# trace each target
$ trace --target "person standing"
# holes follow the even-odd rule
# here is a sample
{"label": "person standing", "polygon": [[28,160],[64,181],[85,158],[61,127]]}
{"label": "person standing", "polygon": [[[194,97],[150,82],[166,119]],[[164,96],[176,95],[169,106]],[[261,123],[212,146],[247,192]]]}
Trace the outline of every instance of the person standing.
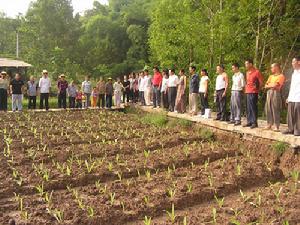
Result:
{"label": "person standing", "polygon": [[186,96],[185,94],[187,81],[186,83],[186,77],[184,69],[181,69],[179,72],[180,78],[178,82],[178,86],[176,99],[175,104],[175,111],[177,111],[179,113],[185,113],[186,109]]}
{"label": "person standing", "polygon": [[62,74],[61,73],[60,78],[57,84],[58,90],[58,108],[62,108],[66,109],[67,105],[66,101],[67,95],[68,82],[65,80],[65,76],[66,75]]}
{"label": "person standing", "polygon": [[225,71],[225,67],[222,65],[218,65],[216,70],[217,70],[216,87],[216,93],[215,91],[216,97],[217,115],[216,120],[225,121],[226,121],[227,118],[226,117],[226,94],[228,86],[228,77],[226,72]]}
{"label": "person standing", "polygon": [[163,78],[162,82],[161,91],[162,105],[165,110],[168,110],[169,109],[168,96],[168,86],[169,74],[167,69],[166,69],[164,70],[163,71]]}
{"label": "person standing", "polygon": [[90,100],[92,89],[92,85],[90,79],[89,75],[88,77],[87,75],[85,78],[85,81],[82,82],[82,90],[85,96],[86,101],[85,108],[87,108],[91,106],[91,98]]}
{"label": "person standing", "polygon": [[145,70],[144,71],[144,82],[143,80],[144,88],[144,92],[145,104],[146,106],[150,106],[151,104],[151,79],[149,75],[149,71],[147,69]]}
{"label": "person standing", "polygon": [[105,106],[105,82],[103,78],[101,76],[100,79],[98,83],[97,84],[97,88],[99,93],[98,100],[98,107],[101,108],[99,107],[104,108]]}
{"label": "person standing", "polygon": [[110,108],[108,109],[112,108],[112,103],[113,89],[112,78],[109,78],[108,81],[105,86],[106,103],[106,108]]}
{"label": "person standing", "polygon": [[21,79],[20,73],[19,75],[18,72],[15,76],[15,80],[14,78],[10,83],[10,92],[12,95],[12,111],[15,112],[16,110],[21,111],[22,111],[22,104],[24,88],[24,83]]}
{"label": "person standing", "polygon": [[138,82],[139,94],[140,102],[142,106],[145,106],[146,105],[145,100],[145,85],[146,87],[145,83],[146,81],[144,75],[144,73],[143,70],[140,74]]}
{"label": "person standing", "polygon": [[43,109],[44,107],[44,103],[45,101],[45,106],[46,110],[49,110],[49,97],[51,85],[51,82],[48,76],[48,72],[47,70],[43,70],[42,74],[42,78],[40,78],[38,88],[39,86],[40,100],[40,109]]}
{"label": "person standing", "polygon": [[270,130],[275,123],[275,126],[274,131],[279,132],[280,120],[280,114],[282,106],[282,103],[281,90],[284,84],[285,80],[285,76],[282,74],[280,65],[278,63],[274,63],[271,65],[271,69],[272,75],[270,75],[265,85],[265,89],[267,90],[267,97],[265,107],[265,111],[267,119],[267,124],[268,124],[265,130]]}
{"label": "person standing", "polygon": [[32,76],[31,76],[29,81],[27,82],[27,86],[28,102],[28,109],[36,109],[36,99],[38,86],[36,82],[34,77]]}
{"label": "person standing", "polygon": [[234,63],[232,66],[232,70],[234,74],[233,73],[232,82],[231,96],[230,109],[231,112],[230,117],[230,121],[229,123],[233,124],[236,126],[241,125],[241,107],[243,90],[245,86],[245,80],[244,75],[240,72],[238,63]]}
{"label": "person standing", "polygon": [[206,69],[202,69],[201,72],[201,77],[199,85],[200,104],[201,106],[201,115],[203,116],[205,113],[205,109],[207,109],[209,108],[208,99],[208,86],[209,80],[208,73]]}
{"label": "person standing", "polygon": [[133,79],[134,80],[133,87],[134,94],[133,95],[133,100],[134,98],[133,102],[136,103],[139,101],[139,76],[137,72],[136,74],[132,75],[134,76]]}
{"label": "person standing", "polygon": [[123,85],[123,103],[129,103],[130,89],[130,81],[128,80],[126,75],[125,75],[122,83]]}
{"label": "person standing", "polygon": [[197,115],[197,110],[198,112],[197,105],[197,101],[199,89],[199,77],[197,73],[196,72],[196,68],[195,66],[191,66],[189,69],[189,71],[191,75],[190,83],[189,88],[189,113],[194,116]]}
{"label": "person standing", "polygon": [[178,77],[175,73],[175,69],[172,69],[168,72],[170,72],[170,74],[168,82],[168,96],[169,110],[170,112],[174,112],[175,108],[175,104],[177,92],[177,87],[179,82],[179,78]]}
{"label": "person standing", "polygon": [[244,125],[244,127],[249,127],[252,129],[258,127],[257,118],[258,120],[258,96],[261,86],[262,88],[263,82],[263,77],[260,71],[254,67],[252,58],[245,61],[245,67],[247,71],[246,78],[246,83],[245,90],[247,101],[247,124]]}
{"label": "person standing", "polygon": [[122,92],[124,89],[124,82],[122,85],[120,78],[117,78],[117,80],[114,84],[113,86],[114,90],[115,103],[117,108],[120,108],[121,106],[121,100]]}
{"label": "person standing", "polygon": [[0,111],[7,111],[7,100],[9,92],[8,86],[9,88],[9,82],[7,78],[7,73],[4,71],[2,71],[0,75]]}
{"label": "person standing", "polygon": [[160,91],[162,83],[162,79],[163,79],[158,67],[157,66],[153,68],[154,73],[153,80],[152,79],[153,91],[153,108],[160,107],[161,103],[161,91]]}
{"label": "person standing", "polygon": [[292,64],[294,71],[292,75],[290,88],[288,97],[287,101],[288,107],[288,113],[287,117],[288,129],[282,133],[287,134],[292,134],[296,136],[300,136],[300,57],[296,57],[292,60]]}
{"label": "person standing", "polygon": [[77,93],[76,85],[75,85],[74,81],[71,81],[70,85],[68,86],[67,91],[69,99],[69,108],[71,108],[71,109],[76,107],[75,103],[76,99]]}

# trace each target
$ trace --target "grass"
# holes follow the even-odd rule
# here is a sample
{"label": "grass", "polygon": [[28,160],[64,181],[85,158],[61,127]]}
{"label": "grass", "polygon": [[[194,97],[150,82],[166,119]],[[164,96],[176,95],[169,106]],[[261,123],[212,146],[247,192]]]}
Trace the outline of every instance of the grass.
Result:
{"label": "grass", "polygon": [[[56,97],[50,97],[49,100],[49,108],[52,109],[58,108],[58,98]],[[28,100],[25,96],[23,99],[23,109],[26,110],[28,109]],[[9,97],[8,100],[8,110],[11,111],[12,109],[12,104],[11,97]],[[36,107],[38,110],[40,102],[39,100],[39,97],[37,97]],[[68,98],[67,100],[67,107],[68,105]]]}
{"label": "grass", "polygon": [[214,139],[214,134],[212,130],[205,128],[201,128],[199,132],[200,135],[203,140],[209,141],[213,141]]}
{"label": "grass", "polygon": [[272,149],[275,151],[278,156],[280,156],[288,149],[289,145],[287,143],[279,141],[275,142],[272,146]]}
{"label": "grass", "polygon": [[168,123],[168,119],[166,114],[164,113],[150,113],[141,117],[140,120],[142,123],[147,124],[153,125],[159,127],[163,127]]}
{"label": "grass", "polygon": [[168,125],[170,127],[174,127],[178,126],[182,127],[187,128],[192,126],[193,122],[189,120],[179,118],[177,119],[173,119],[169,120]]}

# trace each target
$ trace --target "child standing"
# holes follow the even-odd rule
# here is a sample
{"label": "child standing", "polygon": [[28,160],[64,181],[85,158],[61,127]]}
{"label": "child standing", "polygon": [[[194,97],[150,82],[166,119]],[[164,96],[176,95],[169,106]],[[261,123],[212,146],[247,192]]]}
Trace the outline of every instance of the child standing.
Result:
{"label": "child standing", "polygon": [[113,87],[114,87],[115,103],[117,108],[120,108],[121,102],[121,97],[123,88],[123,84],[121,82],[120,78],[117,78],[117,81],[115,82]]}
{"label": "child standing", "polygon": [[97,101],[99,93],[98,92],[97,87],[94,87],[91,95],[92,100],[91,98],[91,104],[93,108],[96,108],[97,106]]}
{"label": "child standing", "polygon": [[78,90],[76,96],[76,108],[82,108],[83,105],[82,104],[83,94],[81,90]]}

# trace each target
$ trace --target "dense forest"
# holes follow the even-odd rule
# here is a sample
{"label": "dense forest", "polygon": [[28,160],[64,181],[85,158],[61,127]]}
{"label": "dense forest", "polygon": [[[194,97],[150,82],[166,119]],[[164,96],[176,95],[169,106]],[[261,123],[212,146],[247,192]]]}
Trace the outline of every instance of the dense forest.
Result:
{"label": "dense forest", "polygon": [[15,57],[16,34],[18,31],[20,43],[19,58],[34,65],[32,73],[37,73],[46,67],[55,76],[61,73],[65,73],[75,79],[84,74],[89,74],[94,77],[105,76],[117,76],[152,65],[159,65],[163,67],[187,68],[192,63],[200,67],[205,67],[214,72],[215,66],[220,63],[228,65],[233,62],[238,62],[242,64],[245,58],[253,58],[257,67],[263,71],[267,71],[271,62],[277,61],[281,63],[286,70],[290,67],[290,60],[294,55],[299,54],[300,46],[300,2],[296,0],[154,0],[109,0],[109,5],[103,5],[95,0],[93,9],[87,11],[82,15],[73,13],[71,0],[37,0],[32,2],[26,14],[13,19],[7,18],[4,14],[0,14],[0,57]]}

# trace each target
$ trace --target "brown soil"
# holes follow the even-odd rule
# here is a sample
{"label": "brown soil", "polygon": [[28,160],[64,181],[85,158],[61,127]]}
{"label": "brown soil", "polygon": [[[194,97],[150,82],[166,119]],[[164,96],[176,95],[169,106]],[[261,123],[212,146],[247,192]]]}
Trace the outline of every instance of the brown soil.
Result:
{"label": "brown soil", "polygon": [[[146,216],[152,219],[151,224],[191,224],[300,224],[300,185],[291,174],[292,171],[300,171],[300,155],[288,148],[281,157],[274,150],[274,143],[268,140],[258,139],[251,141],[244,140],[235,134],[216,130],[211,138],[207,129],[195,124],[188,127],[176,126],[157,127],[141,123],[135,115],[114,112],[98,111],[77,111],[73,112],[1,114],[0,148],[4,150],[0,158],[0,225],[9,224],[10,219],[19,224],[30,224],[34,225],[45,224],[99,225],[144,224]],[[175,209],[174,222],[166,211],[171,212],[172,204]],[[59,212],[63,212],[62,220],[59,224]]]}

